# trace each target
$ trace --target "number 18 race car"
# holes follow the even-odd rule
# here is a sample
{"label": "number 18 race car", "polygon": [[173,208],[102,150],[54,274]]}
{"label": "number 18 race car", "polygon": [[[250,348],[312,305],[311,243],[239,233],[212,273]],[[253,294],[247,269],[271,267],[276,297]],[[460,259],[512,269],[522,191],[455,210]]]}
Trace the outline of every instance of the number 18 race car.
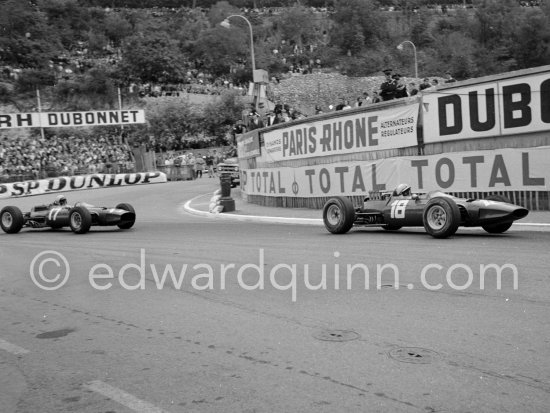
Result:
{"label": "number 18 race car", "polygon": [[381,194],[380,199],[366,199],[361,207],[355,208],[348,197],[335,197],[328,200],[323,209],[323,220],[326,228],[330,233],[341,234],[348,232],[353,226],[378,226],[388,230],[397,230],[403,227],[414,227],[423,226],[428,233],[436,238],[445,238],[453,235],[457,230],[459,226],[470,227],[475,227],[479,226],[489,233],[502,233],[508,230],[514,221],[523,218],[528,215],[528,210],[520,206],[509,203],[507,199],[498,195],[491,195],[484,199],[467,199],[454,197],[439,191],[433,191],[423,195],[411,194],[410,186],[406,184],[401,184],[391,193]]}
{"label": "number 18 race car", "polygon": [[49,227],[53,229],[58,229],[69,226],[74,233],[81,234],[88,232],[91,226],[117,226],[121,229],[129,229],[134,225],[136,218],[135,210],[130,204],[122,203],[113,208],[99,207],[84,203],[77,203],[73,205],[67,205],[67,200],[63,195],[59,195],[53,204],[47,205],[40,205],[33,207],[31,211],[23,214],[19,208],[14,206],[5,206],[0,212],[0,225],[4,232],[11,234],[18,233],[23,227],[38,228]]}

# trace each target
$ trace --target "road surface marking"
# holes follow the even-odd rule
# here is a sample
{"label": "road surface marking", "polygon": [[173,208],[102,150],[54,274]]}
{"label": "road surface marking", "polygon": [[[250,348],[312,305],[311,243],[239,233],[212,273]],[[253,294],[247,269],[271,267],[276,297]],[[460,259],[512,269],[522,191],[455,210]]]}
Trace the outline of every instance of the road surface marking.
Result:
{"label": "road surface marking", "polygon": [[86,388],[107,397],[132,410],[139,413],[166,413],[166,412],[149,403],[139,399],[132,395],[98,380],[94,380],[84,385]]}
{"label": "road surface marking", "polygon": [[14,344],[8,342],[4,340],[0,339],[0,349],[6,351],[15,355],[21,355],[29,353],[29,350],[27,350],[21,347]]}

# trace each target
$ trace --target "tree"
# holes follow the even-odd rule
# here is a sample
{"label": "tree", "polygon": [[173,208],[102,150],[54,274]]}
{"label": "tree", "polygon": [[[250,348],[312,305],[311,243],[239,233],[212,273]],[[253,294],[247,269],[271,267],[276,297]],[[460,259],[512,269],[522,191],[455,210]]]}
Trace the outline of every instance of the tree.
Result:
{"label": "tree", "polygon": [[[357,49],[357,45],[354,44],[362,35],[364,46],[369,47],[375,46],[379,40],[385,36],[386,26],[385,19],[379,9],[377,3],[372,0],[341,0],[337,2],[335,12],[332,16],[335,26],[334,33],[331,33],[331,37],[341,48],[345,54],[351,49]],[[360,35],[353,36],[349,33],[350,27],[359,31]],[[345,33],[346,40],[352,42],[352,44],[341,42],[341,36]]]}
{"label": "tree", "polygon": [[529,10],[523,17],[520,24],[514,27],[512,37],[513,41],[512,43],[511,52],[517,64],[517,69],[521,69],[543,65],[550,63],[550,52],[549,48],[550,36],[549,22],[548,18],[537,11]]}
{"label": "tree", "polygon": [[248,32],[238,28],[224,28],[219,25],[214,28],[204,31],[201,37],[193,44],[191,57],[202,61],[205,67],[209,70],[216,76],[227,75],[235,64],[240,63],[247,62],[247,67],[251,67],[250,56],[250,50]]}
{"label": "tree", "polygon": [[61,45],[48,26],[44,15],[36,10],[30,3],[17,0],[6,0],[1,3],[2,11],[0,15],[0,27],[2,31],[0,38],[0,59],[4,64],[19,67],[46,67],[49,61],[61,49]]}
{"label": "tree", "polygon": [[93,110],[114,108],[118,106],[117,89],[112,79],[113,77],[110,72],[99,68],[93,68],[84,75],[68,80],[64,80],[58,83],[54,89],[55,101],[55,105],[61,109],[68,110]]}
{"label": "tree", "polygon": [[201,118],[200,114],[195,111],[187,101],[183,100],[178,100],[160,101],[156,100],[147,106],[147,112],[148,132],[159,141],[171,141],[184,147],[184,142],[189,139],[195,138],[201,135],[202,129]]}
{"label": "tree", "polygon": [[245,107],[241,97],[235,92],[228,92],[221,95],[221,98],[213,103],[208,104],[204,109],[205,130],[208,135],[216,138],[221,145],[227,134],[238,119],[241,119],[242,113]]}
{"label": "tree", "polygon": [[136,35],[132,37],[124,44],[122,54],[122,59],[119,70],[119,76],[125,80],[134,79],[139,79],[143,82],[166,83],[176,83],[181,82],[184,78],[184,69],[186,61],[179,47],[178,43],[164,32],[154,32],[144,36]]}

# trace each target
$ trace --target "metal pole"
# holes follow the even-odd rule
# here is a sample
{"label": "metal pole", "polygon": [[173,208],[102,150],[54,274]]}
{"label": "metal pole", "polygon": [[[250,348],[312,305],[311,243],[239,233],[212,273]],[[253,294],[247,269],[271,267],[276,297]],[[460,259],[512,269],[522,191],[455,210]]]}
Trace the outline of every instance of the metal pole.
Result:
{"label": "metal pole", "polygon": [[41,115],[42,111],[41,104],[40,92],[38,88],[36,88],[37,104],[38,111],[40,115],[39,114],[40,123],[40,127],[41,137],[44,141],[45,138],[44,129],[42,126],[42,122]]}
{"label": "metal pole", "polygon": [[[122,102],[121,91],[120,87],[117,88],[118,92],[118,97],[119,111],[122,111]],[[122,134],[124,129],[124,125],[122,123],[121,126],[121,137],[122,139]]]}
{"label": "metal pole", "polygon": [[418,78],[418,67],[417,52],[415,44],[411,41],[407,40],[405,40],[398,45],[398,49],[402,50],[402,48],[403,44],[408,43],[413,47],[414,56],[415,70],[415,78]]}
{"label": "metal pole", "polygon": [[250,45],[251,59],[252,61],[251,64],[253,72],[256,69],[255,64],[255,55],[254,50],[253,35],[253,31],[252,26],[249,20],[245,17],[241,15],[231,15],[226,18],[227,20],[233,17],[238,17],[244,19],[247,23],[249,27],[250,41]]}

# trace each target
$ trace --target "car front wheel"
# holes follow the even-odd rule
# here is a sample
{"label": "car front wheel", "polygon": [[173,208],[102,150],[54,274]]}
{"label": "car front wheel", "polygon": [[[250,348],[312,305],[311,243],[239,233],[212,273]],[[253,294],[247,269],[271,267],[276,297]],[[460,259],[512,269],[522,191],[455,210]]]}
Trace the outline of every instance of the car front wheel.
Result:
{"label": "car front wheel", "polygon": [[75,207],[69,212],[70,227],[73,232],[77,234],[83,234],[89,231],[92,223],[92,218],[90,212],[86,208],[80,207]]}
{"label": "car front wheel", "polygon": [[333,234],[343,234],[348,232],[352,227],[355,221],[355,209],[350,199],[346,197],[336,197],[328,200],[323,209],[323,219],[326,229]]}

